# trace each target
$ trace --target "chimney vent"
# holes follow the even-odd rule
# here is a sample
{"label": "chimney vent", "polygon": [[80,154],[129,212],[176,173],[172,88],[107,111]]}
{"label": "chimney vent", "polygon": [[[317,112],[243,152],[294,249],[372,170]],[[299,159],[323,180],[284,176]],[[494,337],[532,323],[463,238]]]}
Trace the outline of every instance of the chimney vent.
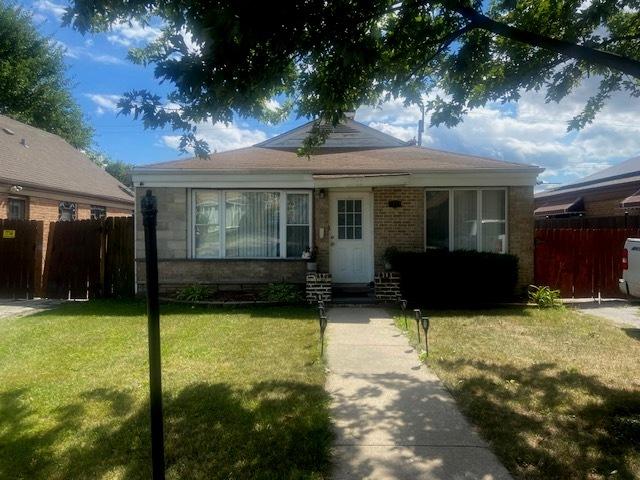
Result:
{"label": "chimney vent", "polygon": [[25,138],[22,138],[20,142],[21,145],[26,148],[29,148],[29,146],[28,146]]}

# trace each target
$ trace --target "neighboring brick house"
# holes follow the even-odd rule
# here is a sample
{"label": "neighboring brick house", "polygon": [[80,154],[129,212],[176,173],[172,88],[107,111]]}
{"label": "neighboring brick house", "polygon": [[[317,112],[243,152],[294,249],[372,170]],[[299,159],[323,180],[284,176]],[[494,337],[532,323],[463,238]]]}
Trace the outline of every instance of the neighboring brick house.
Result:
{"label": "neighboring brick house", "polygon": [[0,219],[23,219],[43,221],[43,249],[45,253],[50,222],[131,215],[134,207],[132,192],[79,151],[58,136],[30,126],[0,114]]}
{"label": "neighboring brick house", "polygon": [[[533,188],[542,169],[538,167],[416,147],[350,119],[333,129],[326,141],[310,158],[298,156],[296,152],[312,126],[312,122],[251,147],[213,154],[208,158],[193,158],[138,167],[133,172],[137,209],[146,190],[151,189],[158,202],[158,250],[161,288],[167,290],[189,284],[244,284],[282,281],[304,283],[306,268],[302,255],[307,247],[317,247],[318,271],[331,273],[334,285],[368,285],[384,266],[383,256],[388,247],[417,252],[429,248],[469,249],[516,254],[520,261],[520,285],[527,285],[533,281]],[[138,287],[144,287],[144,248],[142,223],[138,214],[136,224],[136,250]]]}
{"label": "neighboring brick house", "polygon": [[586,217],[618,217],[626,215],[640,215],[640,156],[630,159],[569,184],[548,191],[540,192],[535,195],[535,215],[537,219],[552,218],[563,218],[579,216]]}

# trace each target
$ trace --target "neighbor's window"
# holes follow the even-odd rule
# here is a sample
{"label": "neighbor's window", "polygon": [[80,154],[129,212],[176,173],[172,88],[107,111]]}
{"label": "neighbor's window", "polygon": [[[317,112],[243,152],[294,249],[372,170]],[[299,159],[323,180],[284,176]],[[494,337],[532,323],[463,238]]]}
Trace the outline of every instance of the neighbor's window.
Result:
{"label": "neighbor's window", "polygon": [[8,209],[7,216],[9,220],[26,220],[26,199],[22,198],[9,197],[8,202]]}
{"label": "neighbor's window", "polygon": [[462,189],[430,190],[425,192],[426,248],[444,248],[452,250],[474,250],[499,253],[506,253],[506,191],[502,189]]}
{"label": "neighbor's window", "polygon": [[93,220],[98,220],[106,218],[107,214],[106,209],[107,208],[103,206],[91,205],[90,210],[90,218]]}
{"label": "neighbor's window", "polygon": [[300,258],[306,247],[310,246],[311,222],[310,193],[303,192],[265,191],[193,190],[193,257],[200,258]]}
{"label": "neighbor's window", "polygon": [[76,214],[77,208],[75,202],[59,202],[59,214],[58,221],[69,221],[76,220]]}

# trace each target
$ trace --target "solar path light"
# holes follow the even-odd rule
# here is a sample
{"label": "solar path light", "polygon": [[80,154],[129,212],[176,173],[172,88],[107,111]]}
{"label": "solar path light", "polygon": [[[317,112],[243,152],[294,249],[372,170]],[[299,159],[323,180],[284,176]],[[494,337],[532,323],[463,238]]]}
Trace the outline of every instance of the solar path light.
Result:
{"label": "solar path light", "polygon": [[421,339],[420,338],[420,330],[421,314],[421,310],[419,309],[414,309],[414,313],[416,325],[417,335],[418,339],[418,343],[420,343]]}
{"label": "solar path light", "polygon": [[428,330],[430,325],[430,321],[428,317],[422,315],[421,320],[421,325],[423,329],[424,333],[425,341],[425,349],[427,356],[429,351],[428,346]]}
{"label": "solar path light", "polygon": [[409,329],[408,328],[407,321],[407,316],[406,312],[407,306],[407,300],[405,300],[400,297],[399,296],[400,306],[403,313],[404,318],[405,330]]}

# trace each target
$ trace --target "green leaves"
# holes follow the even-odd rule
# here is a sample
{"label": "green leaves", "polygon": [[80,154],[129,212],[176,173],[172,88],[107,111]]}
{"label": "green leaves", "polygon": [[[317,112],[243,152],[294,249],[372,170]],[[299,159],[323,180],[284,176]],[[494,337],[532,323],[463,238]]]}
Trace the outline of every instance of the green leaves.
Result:
{"label": "green leaves", "polygon": [[[362,104],[377,104],[392,96],[429,107],[432,125],[456,125],[468,111],[490,102],[515,102],[525,90],[547,89],[547,101],[561,101],[590,76],[598,76],[602,81],[599,92],[586,103],[583,113],[572,122],[569,128],[581,128],[592,120],[615,90],[624,90],[634,97],[640,95],[640,18],[638,0],[593,0],[589,5],[577,0],[494,0],[488,7],[485,2],[460,0],[283,0],[271,2],[239,2],[231,0],[74,0],[65,20],[80,32],[108,29],[114,23],[129,20],[162,22],[163,34],[148,46],[130,51],[129,58],[136,63],[153,67],[157,80],[172,85],[172,91],[165,99],[145,91],[131,91],[124,98],[121,111],[141,119],[147,128],[169,127],[184,132],[182,147],[206,155],[208,147],[198,139],[194,124],[205,121],[229,123],[236,118],[252,117],[267,122],[279,122],[294,110],[298,116],[316,118],[320,123],[333,124]],[[323,142],[321,131],[314,131],[299,153],[304,155]]]}
{"label": "green leaves", "polygon": [[24,11],[0,0],[0,79],[0,113],[7,115],[33,126],[61,136],[76,148],[83,149],[89,148],[92,142],[93,131],[86,123],[78,106],[70,94],[63,58],[63,48],[57,45],[50,39],[39,34],[32,22],[31,16]]}

